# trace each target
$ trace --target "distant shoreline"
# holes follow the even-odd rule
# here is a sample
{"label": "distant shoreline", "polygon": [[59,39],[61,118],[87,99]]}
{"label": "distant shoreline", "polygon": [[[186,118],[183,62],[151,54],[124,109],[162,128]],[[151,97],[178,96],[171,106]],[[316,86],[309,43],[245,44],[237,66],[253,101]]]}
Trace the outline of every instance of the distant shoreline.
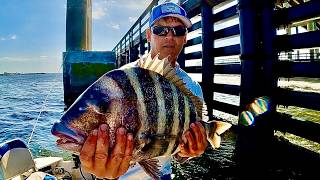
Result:
{"label": "distant shoreline", "polygon": [[52,72],[46,72],[48,73],[41,72],[27,73],[11,73],[5,72],[1,74],[0,75],[1,76],[5,76],[20,75],[28,75],[43,74],[62,74],[60,73],[54,72],[50,73]]}

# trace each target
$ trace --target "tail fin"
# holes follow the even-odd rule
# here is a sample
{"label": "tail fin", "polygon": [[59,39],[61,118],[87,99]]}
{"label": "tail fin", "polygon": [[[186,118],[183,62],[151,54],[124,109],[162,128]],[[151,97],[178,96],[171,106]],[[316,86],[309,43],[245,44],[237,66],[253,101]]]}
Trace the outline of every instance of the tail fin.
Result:
{"label": "tail fin", "polygon": [[226,122],[218,121],[212,121],[208,122],[200,121],[205,128],[206,130],[207,135],[207,139],[213,148],[219,148],[221,143],[221,139],[220,135],[222,134],[230,128],[231,128],[232,124]]}

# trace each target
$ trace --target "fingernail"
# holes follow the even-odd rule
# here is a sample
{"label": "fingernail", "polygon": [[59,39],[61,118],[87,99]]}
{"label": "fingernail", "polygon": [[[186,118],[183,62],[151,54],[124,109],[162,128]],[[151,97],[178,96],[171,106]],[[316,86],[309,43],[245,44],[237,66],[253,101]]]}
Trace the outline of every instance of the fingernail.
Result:
{"label": "fingernail", "polygon": [[185,143],[186,145],[187,141],[187,140],[185,136],[183,136],[182,139],[183,143]]}
{"label": "fingernail", "polygon": [[92,135],[97,136],[98,132],[98,130],[96,129],[92,131]]}
{"label": "fingernail", "polygon": [[124,128],[119,128],[119,130],[118,130],[120,134],[120,135],[124,135],[125,133],[125,132]]}
{"label": "fingernail", "polygon": [[100,128],[102,131],[106,131],[108,126],[106,124],[102,124],[100,127]]}
{"label": "fingernail", "polygon": [[192,128],[196,127],[195,126],[194,122],[193,124],[192,122],[190,126],[192,127],[190,128]]}
{"label": "fingernail", "polygon": [[133,138],[132,134],[128,134],[128,139],[130,142]]}

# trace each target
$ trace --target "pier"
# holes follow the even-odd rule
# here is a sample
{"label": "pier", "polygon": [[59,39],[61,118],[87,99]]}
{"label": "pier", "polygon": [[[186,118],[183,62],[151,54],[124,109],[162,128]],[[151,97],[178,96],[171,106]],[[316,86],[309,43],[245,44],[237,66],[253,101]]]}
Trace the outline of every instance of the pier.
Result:
{"label": "pier", "polygon": [[[275,132],[289,133],[315,143],[320,143],[320,126],[319,121],[300,120],[301,118],[278,112],[278,106],[289,107],[307,108],[320,113],[320,92],[305,92],[278,86],[278,79],[285,78],[303,77],[308,78],[320,78],[320,62],[319,58],[320,36],[320,2],[313,0],[308,1],[298,0],[279,1],[267,0],[180,0],[180,5],[185,8],[193,23],[192,27],[188,29],[188,41],[178,61],[181,67],[188,73],[201,75],[201,83],[208,112],[209,120],[218,118],[212,111],[218,111],[238,117],[248,104],[258,97],[267,95],[272,100],[270,113],[259,119],[259,123],[252,127],[243,125],[239,120],[235,125],[236,138],[235,159],[241,168],[255,169],[255,166],[268,165],[284,161],[283,165],[293,163],[312,168],[311,162],[320,163],[320,152],[313,152],[301,146],[279,143],[275,139]],[[116,55],[116,63],[118,67],[135,60],[147,52],[150,48],[146,38],[145,30],[148,25],[148,19],[151,8],[159,2],[154,0],[146,9],[113,49]],[[215,83],[215,75],[237,75],[241,77],[240,85],[224,83]],[[216,100],[213,93],[219,93],[236,96],[240,99],[240,103],[236,105]],[[233,42],[218,46],[218,42],[230,38]],[[227,63],[216,63],[217,59],[225,59]],[[228,22],[233,25],[225,27],[218,27]],[[276,33],[281,29],[286,33],[280,34]],[[227,61],[231,58],[238,57],[232,61]],[[197,49],[190,52],[190,48]]]}
{"label": "pier", "polygon": [[[179,0],[180,4],[187,12],[193,23],[192,27],[188,29],[188,40],[178,60],[181,67],[188,73],[201,76],[199,82],[202,87],[209,119],[225,119],[214,113],[216,111],[230,115],[238,120],[240,115],[255,98],[263,96],[269,97],[271,101],[269,112],[260,117],[254,126],[245,125],[240,121],[232,122],[236,140],[234,155],[234,160],[237,165],[237,171],[245,173],[248,171],[259,174],[259,170],[274,166],[284,167],[288,165],[301,168],[308,172],[315,172],[320,161],[320,151],[313,151],[301,145],[294,144],[287,141],[279,141],[275,134],[279,132],[296,136],[319,146],[320,140],[320,119],[311,120],[281,112],[279,107],[292,107],[311,110],[316,113],[320,113],[320,92],[303,91],[279,86],[279,79],[303,78],[320,79],[320,1],[314,0],[220,0]],[[108,54],[98,61],[90,60],[91,55],[81,55],[91,48],[90,16],[82,15],[89,18],[79,25],[81,31],[72,32],[68,30],[68,23],[73,23],[77,18],[67,14],[67,34],[80,34],[79,38],[67,38],[67,50],[64,54],[64,68],[65,102],[69,106],[78,94],[101,74],[108,71],[104,66],[110,62],[115,68],[136,60],[150,50],[145,31],[148,25],[149,14],[153,6],[158,4],[159,0],[153,0],[133,25]],[[239,104],[229,103],[215,98],[216,93],[235,96],[239,99]],[[232,84],[227,81],[216,83],[216,76],[240,76],[239,84]],[[85,71],[94,75],[89,80],[85,80],[78,69],[85,63],[90,63],[90,67]],[[76,2],[72,0],[68,0],[68,11],[78,7],[72,7]],[[84,5],[90,13],[91,5],[86,4],[89,0],[83,0]],[[96,68],[101,69],[98,74],[91,70]],[[70,63],[80,63],[79,66],[70,66]],[[77,83],[81,83],[81,89],[77,91]],[[74,71],[69,69],[75,67]],[[69,72],[79,72],[74,74]]]}

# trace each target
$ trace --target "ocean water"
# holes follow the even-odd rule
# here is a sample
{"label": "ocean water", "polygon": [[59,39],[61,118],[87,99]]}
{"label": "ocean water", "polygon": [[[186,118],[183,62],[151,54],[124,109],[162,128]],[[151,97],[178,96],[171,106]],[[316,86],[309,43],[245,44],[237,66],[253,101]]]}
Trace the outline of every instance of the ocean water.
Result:
{"label": "ocean water", "polygon": [[54,122],[57,121],[64,111],[63,92],[63,83],[62,74],[19,74],[3,76],[0,76],[0,143],[16,138],[20,138],[27,144],[32,134],[32,137],[28,146],[35,157],[40,156],[43,151],[62,152],[55,144],[55,138],[51,133],[51,128]]}

